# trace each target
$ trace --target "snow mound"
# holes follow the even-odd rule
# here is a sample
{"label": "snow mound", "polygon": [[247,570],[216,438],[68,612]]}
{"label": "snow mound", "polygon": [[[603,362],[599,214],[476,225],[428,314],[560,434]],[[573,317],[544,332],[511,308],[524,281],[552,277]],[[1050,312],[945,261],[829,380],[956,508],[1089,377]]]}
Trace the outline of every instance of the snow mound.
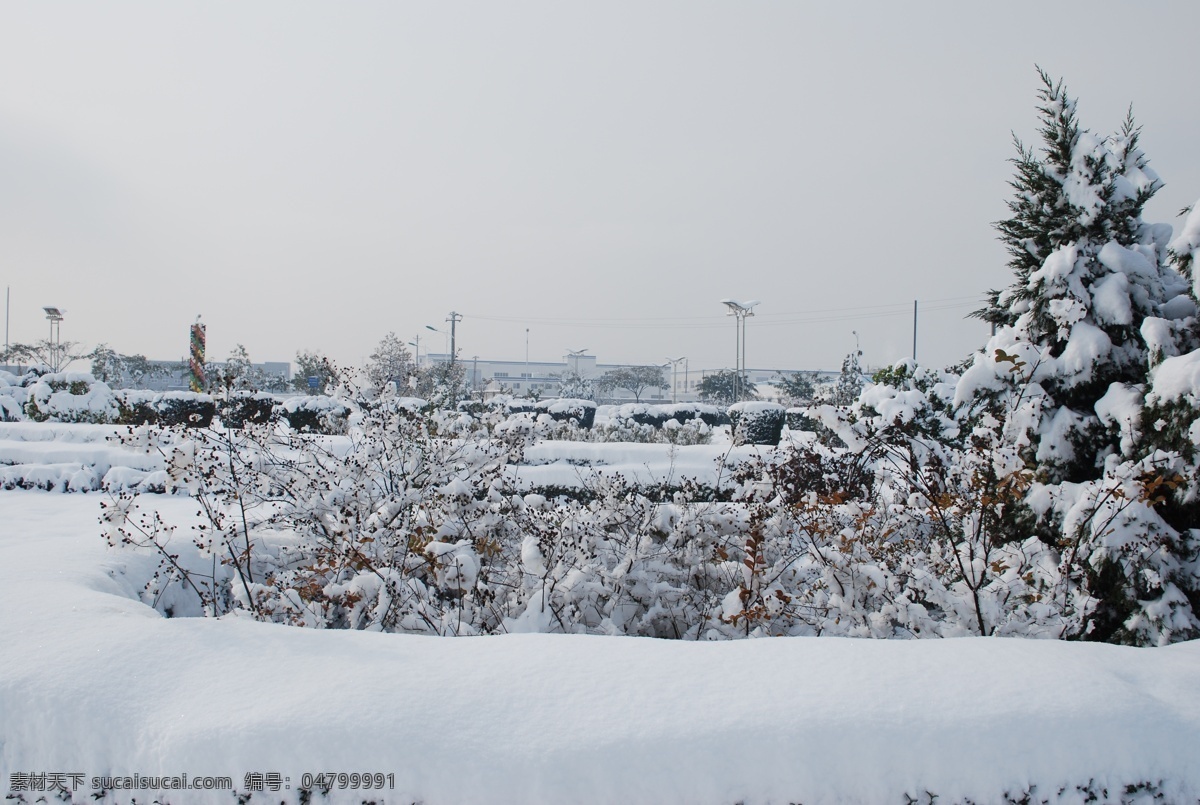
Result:
{"label": "snow mound", "polygon": [[[1200,643],[1141,650],[1100,644],[978,638],[920,641],[787,638],[707,643],[532,634],[452,639],[299,629],[238,619],[164,619],[143,603],[98,535],[96,497],[0,492],[0,742],[0,774],[71,770],[85,775],[74,801],[91,803],[93,775],[227,775],[242,792],[246,773],[279,773],[290,787],[250,801],[295,802],[302,774],[329,770],[382,772],[393,782],[377,795],[387,802],[464,803],[639,803],[898,802],[936,794],[938,802],[1001,802],[1030,791],[1050,802],[1121,801],[1127,786],[1146,783],[1168,803],[1200,798]],[[228,791],[125,792],[101,801],[230,802]],[[185,520],[192,502],[158,496],[168,520]],[[333,788],[326,802],[355,803],[374,797],[369,791]]]}

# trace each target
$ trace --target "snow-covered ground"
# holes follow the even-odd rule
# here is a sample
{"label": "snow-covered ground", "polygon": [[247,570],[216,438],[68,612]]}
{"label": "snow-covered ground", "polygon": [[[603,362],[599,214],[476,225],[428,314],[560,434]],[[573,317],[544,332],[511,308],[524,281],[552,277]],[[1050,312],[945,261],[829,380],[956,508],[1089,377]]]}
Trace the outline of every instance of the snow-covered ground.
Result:
{"label": "snow-covered ground", "polygon": [[[115,439],[129,428],[115,425],[20,422],[0,424],[0,486],[78,491],[133,488],[146,483],[164,485],[162,456],[145,454],[121,446]],[[718,432],[711,444],[691,445],[540,441],[526,448],[523,463],[508,468],[519,488],[574,488],[587,484],[594,473],[618,474],[642,486],[677,485],[687,478],[712,487],[728,483],[732,469],[746,459],[765,451],[753,445],[732,447],[726,429]],[[330,443],[335,451],[346,437],[315,437]]]}
{"label": "snow-covered ground", "polygon": [[[135,596],[136,558],[105,546],[96,521],[102,494],[0,491],[0,770],[6,785],[34,773],[82,773],[74,801],[92,802],[91,780],[102,775],[227,775],[243,791],[247,773],[279,773],[289,786],[262,801],[293,800],[304,773],[369,771],[391,776],[382,791],[331,790],[334,802],[517,803],[804,803],[928,801],[1004,802],[1035,787],[1033,801],[1084,802],[1087,791],[1120,802],[1126,784],[1152,783],[1168,803],[1200,800],[1200,643],[1145,649],[1050,641],[986,639],[884,641],[808,638],[685,643],[626,638],[538,635],[446,639],[375,633],[314,631],[242,620],[164,619]],[[232,802],[229,792],[186,791],[161,794],[161,803]],[[155,497],[166,518],[182,523],[194,513],[186,497]],[[153,791],[113,791],[109,801],[154,801]]]}

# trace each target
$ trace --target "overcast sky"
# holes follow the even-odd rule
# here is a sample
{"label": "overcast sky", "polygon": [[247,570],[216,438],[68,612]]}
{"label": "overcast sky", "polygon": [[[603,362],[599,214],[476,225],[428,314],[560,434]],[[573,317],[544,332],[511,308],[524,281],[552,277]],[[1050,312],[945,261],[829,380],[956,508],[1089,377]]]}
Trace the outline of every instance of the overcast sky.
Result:
{"label": "overcast sky", "polygon": [[1102,134],[1117,129],[1129,103],[1144,129],[1142,145],[1166,186],[1148,208],[1148,218],[1179,226],[1178,210],[1200,196],[1200,96],[1195,82],[1200,2],[859,3],[663,2],[312,3],[3,3],[0,7],[0,283],[11,287],[11,341],[46,337],[45,304],[66,308],[63,338],[171,360],[186,354],[188,325],[202,314],[214,360],[242,342],[254,360],[290,360],[303,348],[357,365],[388,330],[441,352],[446,316],[456,310],[461,355],[521,359],[546,360],[586,347],[603,362],[659,363],[683,355],[694,368],[732,365],[735,322],[723,315],[722,298],[762,300],[748,326],[747,362],[753,367],[837,368],[858,337],[869,364],[882,365],[912,353],[912,300],[921,301],[918,358],[937,365],[957,361],[985,340],[986,325],[965,318],[985,290],[1010,281],[991,223],[1005,216],[1013,135],[1035,140],[1036,63],[1067,81],[1084,126]]}

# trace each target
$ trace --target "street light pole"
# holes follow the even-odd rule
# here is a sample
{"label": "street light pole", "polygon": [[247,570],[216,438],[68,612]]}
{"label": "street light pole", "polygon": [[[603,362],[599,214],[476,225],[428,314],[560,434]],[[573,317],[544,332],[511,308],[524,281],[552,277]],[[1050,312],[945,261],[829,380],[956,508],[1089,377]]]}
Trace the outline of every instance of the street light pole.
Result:
{"label": "street light pole", "polygon": [[[686,363],[687,357],[672,358],[668,357],[667,359],[670,363],[672,367],[672,403],[678,403],[678,386],[677,382],[678,366],[680,362]],[[685,391],[686,389],[686,371],[685,373]]]}
{"label": "street light pole", "polygon": [[754,315],[753,308],[761,302],[755,300],[740,302],[730,299],[725,299],[720,301],[728,307],[727,315],[735,316],[736,353],[735,358],[734,398],[736,402],[741,400],[742,394],[741,382],[743,372],[745,368],[745,318]]}
{"label": "street light pole", "polygon": [[60,370],[61,334],[61,324],[65,310],[55,307],[49,306],[43,308],[50,323],[50,336],[49,340],[52,371],[56,373]]}

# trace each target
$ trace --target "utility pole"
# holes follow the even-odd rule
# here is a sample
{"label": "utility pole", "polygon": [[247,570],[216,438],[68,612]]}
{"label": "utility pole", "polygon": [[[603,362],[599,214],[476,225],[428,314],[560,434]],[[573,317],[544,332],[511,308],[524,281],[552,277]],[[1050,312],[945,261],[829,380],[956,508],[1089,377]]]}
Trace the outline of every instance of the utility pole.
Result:
{"label": "utility pole", "polygon": [[450,365],[453,366],[456,356],[456,342],[455,344],[456,323],[462,320],[462,316],[452,310],[446,321],[450,322],[451,326],[451,338]]}

